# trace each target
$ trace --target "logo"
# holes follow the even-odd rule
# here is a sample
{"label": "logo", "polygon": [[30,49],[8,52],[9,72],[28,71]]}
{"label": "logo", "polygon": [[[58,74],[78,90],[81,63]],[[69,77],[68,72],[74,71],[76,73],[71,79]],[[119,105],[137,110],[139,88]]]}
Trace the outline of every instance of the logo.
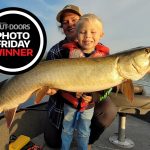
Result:
{"label": "logo", "polygon": [[45,30],[42,24],[38,18],[30,12],[24,9],[20,8],[11,7],[9,8],[1,9],[0,12],[0,72],[7,74],[17,74],[25,72],[33,68],[42,58],[45,52],[46,48],[46,35]]}

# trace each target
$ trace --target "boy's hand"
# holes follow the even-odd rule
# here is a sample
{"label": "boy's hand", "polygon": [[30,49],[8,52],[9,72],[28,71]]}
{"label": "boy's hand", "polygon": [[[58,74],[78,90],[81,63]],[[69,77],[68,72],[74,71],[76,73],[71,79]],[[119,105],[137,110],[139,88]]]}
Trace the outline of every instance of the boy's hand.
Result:
{"label": "boy's hand", "polygon": [[58,89],[48,89],[47,94],[48,95],[53,95],[57,93]]}
{"label": "boy's hand", "polygon": [[78,98],[82,97],[83,93],[84,92],[76,92],[76,98]]}
{"label": "boy's hand", "polygon": [[92,100],[92,96],[88,96],[85,94],[82,93],[84,92],[77,92],[76,94],[76,98],[78,98],[82,97],[83,99],[86,103],[90,103]]}
{"label": "boy's hand", "polygon": [[88,96],[85,94],[82,95],[83,100],[87,103],[90,103],[92,100],[92,96]]}

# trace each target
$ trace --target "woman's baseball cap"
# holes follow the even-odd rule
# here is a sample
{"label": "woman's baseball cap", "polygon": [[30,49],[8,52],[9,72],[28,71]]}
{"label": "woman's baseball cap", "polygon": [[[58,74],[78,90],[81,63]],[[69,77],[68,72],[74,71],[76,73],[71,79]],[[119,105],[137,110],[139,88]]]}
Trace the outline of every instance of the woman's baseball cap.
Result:
{"label": "woman's baseball cap", "polygon": [[79,7],[74,5],[67,5],[57,14],[56,19],[57,21],[61,23],[61,18],[64,13],[69,11],[79,15],[80,16],[82,16],[82,13]]}

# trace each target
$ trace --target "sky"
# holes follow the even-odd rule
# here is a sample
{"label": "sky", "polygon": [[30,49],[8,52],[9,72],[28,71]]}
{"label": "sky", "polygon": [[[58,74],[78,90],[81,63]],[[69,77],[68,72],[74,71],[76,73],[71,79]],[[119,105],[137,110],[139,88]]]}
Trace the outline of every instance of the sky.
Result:
{"label": "sky", "polygon": [[[150,0],[0,0],[0,9],[8,7],[19,7],[28,10],[38,17],[42,23],[46,31],[47,37],[47,44],[46,51],[45,55],[50,48],[56,43],[64,38],[62,31],[58,28],[59,24],[56,20],[56,15],[65,5],[72,4],[76,5],[80,7],[83,13],[94,13],[102,19],[104,26],[104,31],[105,35],[101,41],[104,45],[107,45],[110,49],[111,54],[115,53],[129,49],[141,46],[150,46],[150,20],[149,16],[150,12]],[[2,75],[0,73],[0,78]]]}
{"label": "sky", "polygon": [[83,13],[94,13],[102,19],[104,25],[104,29],[105,35],[102,40],[103,43],[109,47],[110,47],[111,53],[113,53],[135,47],[142,46],[150,46],[150,18],[148,17],[150,13],[150,0],[83,0],[27,0],[0,0],[0,8],[11,7],[19,7],[24,8],[30,11],[38,17],[43,24],[45,28],[47,36],[48,43],[47,44],[47,51],[56,43],[60,40],[64,38],[64,35],[58,27],[59,23],[57,23],[56,18],[57,13],[67,4],[74,4],[80,7]]}

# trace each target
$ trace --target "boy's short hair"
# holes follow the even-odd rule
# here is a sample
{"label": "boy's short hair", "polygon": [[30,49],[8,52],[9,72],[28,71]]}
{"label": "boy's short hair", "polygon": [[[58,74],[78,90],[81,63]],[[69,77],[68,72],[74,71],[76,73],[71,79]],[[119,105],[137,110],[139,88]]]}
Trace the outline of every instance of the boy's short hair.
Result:
{"label": "boy's short hair", "polygon": [[101,27],[103,28],[103,24],[101,19],[97,16],[95,14],[89,13],[88,14],[84,14],[84,15],[80,17],[79,21],[77,23],[77,32],[79,30],[80,26],[81,25],[83,21],[88,21],[93,23],[95,20],[100,26]]}

